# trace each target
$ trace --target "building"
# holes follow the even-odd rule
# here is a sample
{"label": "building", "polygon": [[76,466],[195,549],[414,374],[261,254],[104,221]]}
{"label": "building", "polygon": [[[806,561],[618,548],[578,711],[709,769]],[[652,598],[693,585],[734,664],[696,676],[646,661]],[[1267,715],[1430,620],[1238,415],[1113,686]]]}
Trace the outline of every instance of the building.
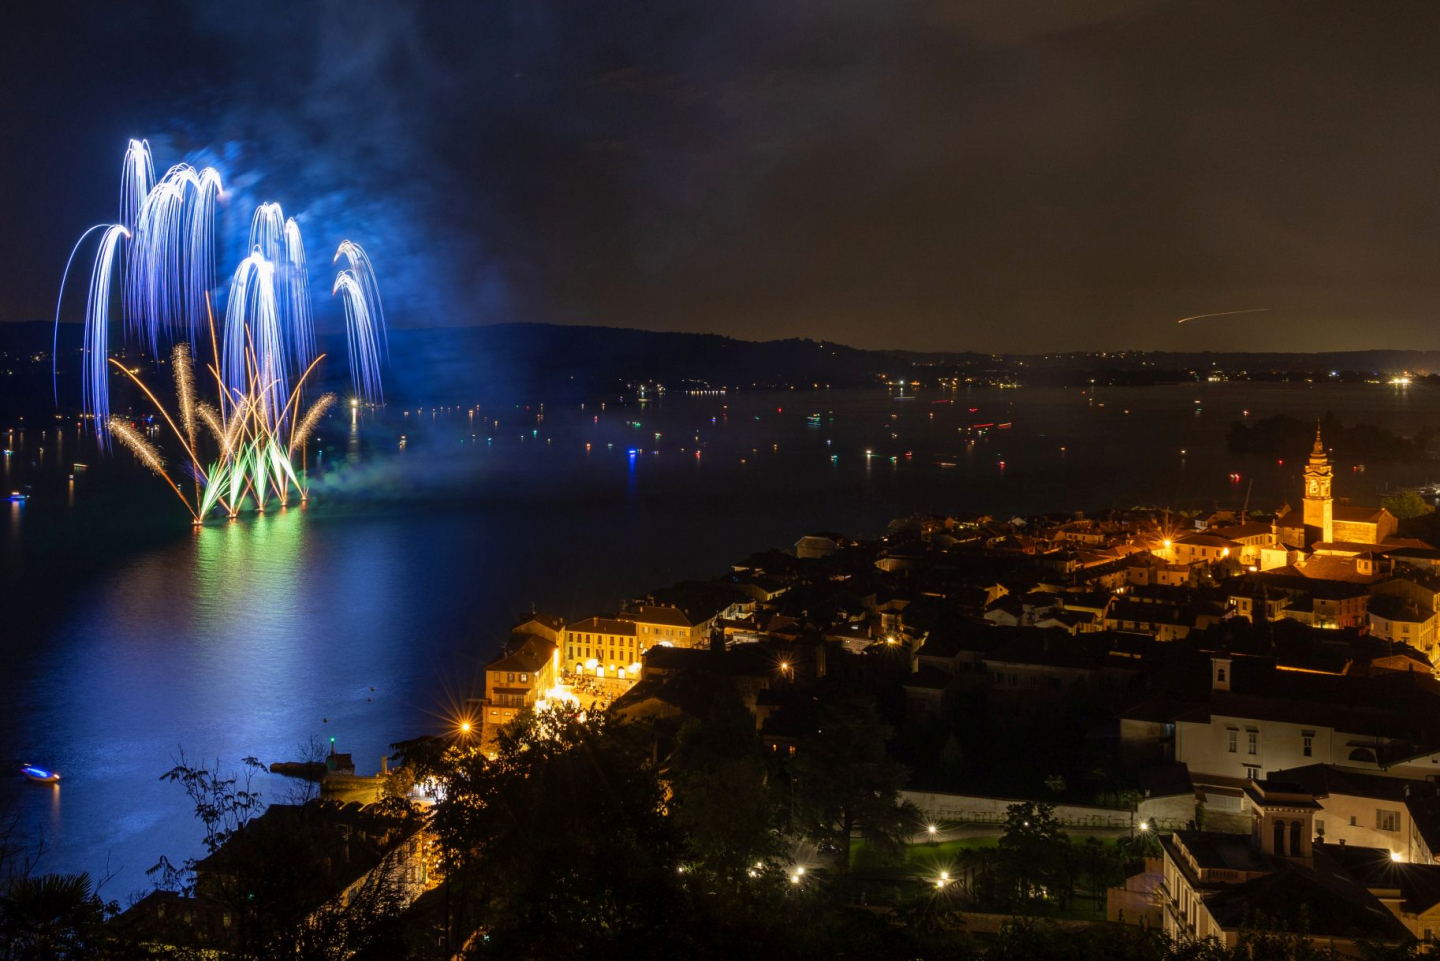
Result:
{"label": "building", "polygon": [[539,636],[529,635],[514,650],[502,654],[486,666],[485,674],[485,696],[475,704],[481,726],[482,745],[489,747],[500,727],[514,720],[521,711],[533,707],[545,692],[557,684],[560,666],[558,649],[554,643]]}
{"label": "building", "polygon": [[1432,608],[1419,606],[1411,598],[1385,594],[1373,594],[1370,598],[1367,609],[1370,634],[1378,638],[1408,644],[1421,651],[1434,662],[1437,654],[1435,647],[1436,624],[1440,617]]}
{"label": "building", "polygon": [[[1440,708],[1440,685],[1422,673],[1386,671],[1366,676],[1337,675],[1283,670],[1216,654],[1212,659],[1212,684],[1209,699],[1199,707],[1178,706],[1170,717],[1173,725],[1173,760],[1186,764],[1197,784],[1222,789],[1211,793],[1210,805],[1223,811],[1248,781],[1262,777],[1263,772],[1328,763],[1347,770],[1416,778],[1440,775],[1440,740],[1433,719]],[[1149,719],[1163,724],[1162,716]]]}
{"label": "building", "polygon": [[1180,536],[1169,543],[1174,562],[1187,566],[1197,563],[1216,563],[1226,560],[1234,559],[1237,563],[1241,563],[1244,545],[1228,538],[1208,533],[1193,533]]}
{"label": "building", "polygon": [[1140,673],[1140,655],[1149,639],[1099,632],[1070,637],[1055,631],[1037,628],[994,628],[991,632],[999,636],[998,643],[980,659],[989,682],[991,703],[1003,710],[1020,713],[1048,710],[1068,697],[1080,695],[1110,702],[1127,691]]}
{"label": "building", "polygon": [[533,611],[512,628],[511,632],[513,636],[532,635],[542,637],[558,647],[562,643],[565,624],[564,618],[558,616]]}
{"label": "building", "polygon": [[1382,544],[1396,533],[1399,523],[1385,508],[1352,507],[1346,502],[1337,503],[1332,492],[1333,472],[1317,425],[1316,438],[1304,472],[1303,509],[1298,512],[1284,508],[1274,521],[1274,532],[1277,539],[1285,545],[1299,549],[1309,548],[1313,543],[1375,545]]}
{"label": "building", "polygon": [[855,542],[839,534],[831,532],[818,532],[803,536],[795,543],[795,557],[802,559],[819,559],[829,557],[839,552],[843,547],[852,546]]}
{"label": "building", "polygon": [[1426,863],[1432,859],[1429,847],[1423,844],[1407,804],[1410,798],[1435,798],[1437,793],[1433,782],[1348,771],[1332,764],[1314,764],[1303,767],[1271,772],[1268,780],[1294,784],[1308,792],[1320,806],[1314,821],[1314,837],[1327,844],[1364,847],[1384,850],[1395,860]]}
{"label": "building", "polygon": [[714,619],[697,625],[678,607],[664,605],[642,604],[633,609],[620,612],[616,619],[634,622],[641,652],[659,644],[682,647],[697,647],[709,645],[709,629]]}
{"label": "building", "polygon": [[1246,786],[1245,799],[1251,823],[1250,836],[1204,831],[1178,831],[1162,838],[1163,878],[1159,891],[1164,908],[1164,931],[1178,940],[1215,938],[1228,949],[1239,942],[1241,928],[1263,919],[1268,929],[1295,932],[1320,947],[1332,949],[1342,955],[1359,955],[1363,944],[1398,945],[1414,943],[1415,935],[1368,887],[1326,854],[1327,846],[1314,844],[1313,821],[1320,806],[1303,788],[1277,781],[1257,780]]}
{"label": "building", "polygon": [[637,623],[632,620],[623,620],[616,618],[592,617],[568,626],[565,631],[565,649],[562,656],[564,668],[578,675],[604,678],[608,677],[624,679],[638,676],[641,668],[641,658],[645,649],[640,642]]}

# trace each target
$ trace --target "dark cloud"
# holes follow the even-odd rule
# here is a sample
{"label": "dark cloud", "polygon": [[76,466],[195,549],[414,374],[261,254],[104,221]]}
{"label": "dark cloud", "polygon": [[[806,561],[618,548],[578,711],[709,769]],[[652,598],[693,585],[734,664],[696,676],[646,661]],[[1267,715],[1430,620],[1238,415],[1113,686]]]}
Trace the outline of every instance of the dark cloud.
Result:
{"label": "dark cloud", "polygon": [[[870,346],[1018,349],[1101,347],[1247,348],[1440,347],[1432,327],[1440,200],[1436,175],[1440,7],[1430,3],[1037,1],[1002,0],[735,0],[725,3],[353,2],[105,5],[30,11],[6,40],[2,201],[12,223],[0,320],[44,316],[71,237],[113,210],[115,173],[125,136],[150,135],[163,161],[215,161],[233,187],[227,236],[242,236],[253,202],[276,199],[303,222],[315,270],[343,236],[361,241],[377,260],[392,322],[418,326],[536,320],[716,331],[757,338],[803,334]],[[1178,316],[1251,307],[1272,312],[1174,326]]]}

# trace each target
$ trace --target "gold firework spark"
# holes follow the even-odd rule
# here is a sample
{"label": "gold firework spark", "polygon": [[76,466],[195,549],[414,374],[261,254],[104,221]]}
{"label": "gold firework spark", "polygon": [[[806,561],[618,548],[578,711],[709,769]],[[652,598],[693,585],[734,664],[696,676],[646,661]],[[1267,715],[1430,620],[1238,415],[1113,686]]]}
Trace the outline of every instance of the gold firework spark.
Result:
{"label": "gold firework spark", "polygon": [[208,403],[200,402],[196,407],[196,411],[201,420],[206,424],[217,442],[224,445],[226,437],[226,431],[219,412]]}
{"label": "gold firework spark", "polygon": [[288,453],[292,453],[299,447],[305,444],[328,409],[336,402],[337,398],[334,393],[327,392],[319,397],[306,414],[298,423],[290,442]]}
{"label": "gold firework spark", "polygon": [[118,439],[146,466],[156,473],[165,476],[164,462],[157,448],[146,440],[130,423],[117,415],[112,415],[107,422],[107,426],[112,435]]}
{"label": "gold firework spark", "polygon": [[196,435],[196,406],[193,364],[188,343],[180,342],[175,345],[172,355],[172,364],[176,386],[178,407],[181,423],[193,450],[195,445]]}

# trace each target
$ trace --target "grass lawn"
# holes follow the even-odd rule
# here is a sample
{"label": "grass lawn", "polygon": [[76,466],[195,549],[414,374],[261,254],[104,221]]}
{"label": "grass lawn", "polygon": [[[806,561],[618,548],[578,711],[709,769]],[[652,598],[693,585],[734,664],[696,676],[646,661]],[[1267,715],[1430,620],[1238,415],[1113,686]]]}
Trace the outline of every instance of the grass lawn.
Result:
{"label": "grass lawn", "polygon": [[998,837],[976,837],[944,841],[933,845],[923,842],[906,846],[903,865],[885,861],[872,850],[868,848],[864,840],[857,840],[852,844],[851,857],[851,869],[865,871],[893,871],[897,873],[912,873],[917,870],[924,872],[943,870],[952,865],[961,851],[994,848],[998,845]]}

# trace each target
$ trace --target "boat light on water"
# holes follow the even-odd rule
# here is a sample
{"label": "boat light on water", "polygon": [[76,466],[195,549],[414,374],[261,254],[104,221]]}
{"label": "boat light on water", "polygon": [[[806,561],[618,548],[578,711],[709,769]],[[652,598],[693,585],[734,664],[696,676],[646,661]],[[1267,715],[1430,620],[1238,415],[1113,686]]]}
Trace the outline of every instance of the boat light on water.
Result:
{"label": "boat light on water", "polygon": [[42,783],[58,783],[60,779],[60,774],[34,765],[28,764],[23,765],[21,770],[24,775],[34,781]]}

